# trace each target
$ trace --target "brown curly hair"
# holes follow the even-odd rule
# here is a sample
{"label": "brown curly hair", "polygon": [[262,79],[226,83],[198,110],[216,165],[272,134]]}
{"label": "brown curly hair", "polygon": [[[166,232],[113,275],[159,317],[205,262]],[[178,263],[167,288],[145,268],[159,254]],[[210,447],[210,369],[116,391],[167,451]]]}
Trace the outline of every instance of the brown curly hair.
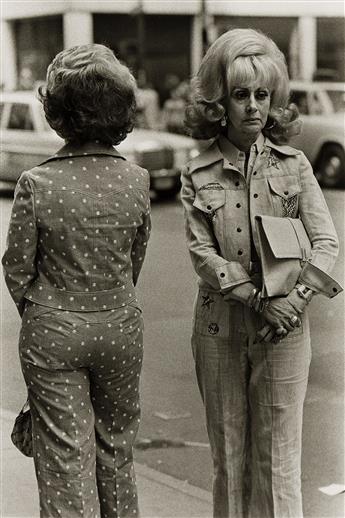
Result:
{"label": "brown curly hair", "polygon": [[64,50],[56,56],[48,68],[46,86],[39,88],[39,98],[43,105],[47,121],[57,134],[69,142],[84,142],[90,140],[98,140],[107,144],[115,145],[120,143],[133,128],[136,109],[136,81],[127,67],[119,62],[111,50],[104,45],[94,44],[89,44],[74,47]]}
{"label": "brown curly hair", "polygon": [[197,75],[191,81],[190,99],[187,105],[185,123],[188,133],[196,139],[207,139],[218,136],[226,131],[221,122],[226,113],[226,99],[235,84],[251,80],[260,80],[270,88],[271,94],[271,102],[268,120],[263,133],[278,144],[286,143],[290,137],[300,132],[301,123],[298,119],[298,110],[296,106],[288,103],[289,99],[289,82],[287,68],[284,56],[273,41],[261,32],[251,29],[231,29],[222,35],[211,45],[203,59]]}

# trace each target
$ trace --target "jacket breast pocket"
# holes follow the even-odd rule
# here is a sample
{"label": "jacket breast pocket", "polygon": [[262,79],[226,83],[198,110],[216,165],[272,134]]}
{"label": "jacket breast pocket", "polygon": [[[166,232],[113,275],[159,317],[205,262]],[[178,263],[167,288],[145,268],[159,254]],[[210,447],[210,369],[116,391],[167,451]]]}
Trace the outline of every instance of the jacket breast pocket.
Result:
{"label": "jacket breast pocket", "polygon": [[268,178],[269,189],[275,216],[295,218],[298,216],[298,205],[299,195],[301,191],[301,187],[298,179],[294,176],[281,176],[279,177],[274,177]]}
{"label": "jacket breast pocket", "polygon": [[204,213],[204,214],[210,222],[214,223],[218,220],[221,220],[222,210],[225,204],[225,199],[226,197],[224,189],[202,189],[197,191],[193,205],[195,207]]}

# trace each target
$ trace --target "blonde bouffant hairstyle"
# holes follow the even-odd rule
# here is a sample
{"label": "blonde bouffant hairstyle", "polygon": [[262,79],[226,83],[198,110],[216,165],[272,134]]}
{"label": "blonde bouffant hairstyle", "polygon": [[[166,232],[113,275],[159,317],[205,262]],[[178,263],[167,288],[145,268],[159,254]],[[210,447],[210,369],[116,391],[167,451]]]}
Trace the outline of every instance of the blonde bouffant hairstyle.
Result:
{"label": "blonde bouffant hairstyle", "polygon": [[244,29],[236,28],[228,31],[222,35],[210,46],[201,63],[198,73],[191,81],[190,99],[186,109],[186,116],[185,123],[187,130],[195,139],[207,139],[218,136],[226,131],[221,122],[226,115],[226,99],[230,94],[234,86],[253,81],[259,81],[270,89],[271,95],[271,102],[268,120],[263,132],[267,136],[274,142],[278,144],[286,143],[291,136],[299,133],[301,124],[298,118],[298,110],[296,106],[288,103],[289,99],[289,78],[285,59],[283,54],[272,40],[262,33],[252,29]]}

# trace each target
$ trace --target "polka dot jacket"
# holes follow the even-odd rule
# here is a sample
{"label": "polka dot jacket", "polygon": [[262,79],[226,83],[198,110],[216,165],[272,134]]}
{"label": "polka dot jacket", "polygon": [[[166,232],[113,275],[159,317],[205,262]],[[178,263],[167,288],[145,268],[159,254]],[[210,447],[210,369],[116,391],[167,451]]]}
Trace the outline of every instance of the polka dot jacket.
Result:
{"label": "polka dot jacket", "polygon": [[14,201],[8,233],[6,250],[2,260],[7,285],[21,315],[23,311],[25,299],[47,306],[71,311],[92,311],[105,310],[123,306],[135,298],[135,287],[143,262],[150,231],[149,175],[147,171],[123,158],[113,146],[107,146],[96,141],[78,146],[66,145],[55,155],[33,169],[23,172],[16,187]]}

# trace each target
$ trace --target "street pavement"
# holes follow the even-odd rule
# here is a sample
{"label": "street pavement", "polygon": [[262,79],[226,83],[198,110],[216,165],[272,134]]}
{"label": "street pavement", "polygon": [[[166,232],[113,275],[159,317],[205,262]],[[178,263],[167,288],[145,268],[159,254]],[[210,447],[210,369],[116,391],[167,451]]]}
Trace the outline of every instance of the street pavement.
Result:
{"label": "street pavement", "polygon": [[[208,492],[165,474],[161,473],[141,464],[136,464],[136,470],[141,518],[211,518],[211,494]],[[16,414],[2,409],[1,414],[1,491],[0,514],[1,518],[19,517],[24,518],[39,518],[38,492],[35,478],[33,460],[22,455],[13,445],[10,439],[10,435]],[[67,515],[61,518],[69,518]]]}

